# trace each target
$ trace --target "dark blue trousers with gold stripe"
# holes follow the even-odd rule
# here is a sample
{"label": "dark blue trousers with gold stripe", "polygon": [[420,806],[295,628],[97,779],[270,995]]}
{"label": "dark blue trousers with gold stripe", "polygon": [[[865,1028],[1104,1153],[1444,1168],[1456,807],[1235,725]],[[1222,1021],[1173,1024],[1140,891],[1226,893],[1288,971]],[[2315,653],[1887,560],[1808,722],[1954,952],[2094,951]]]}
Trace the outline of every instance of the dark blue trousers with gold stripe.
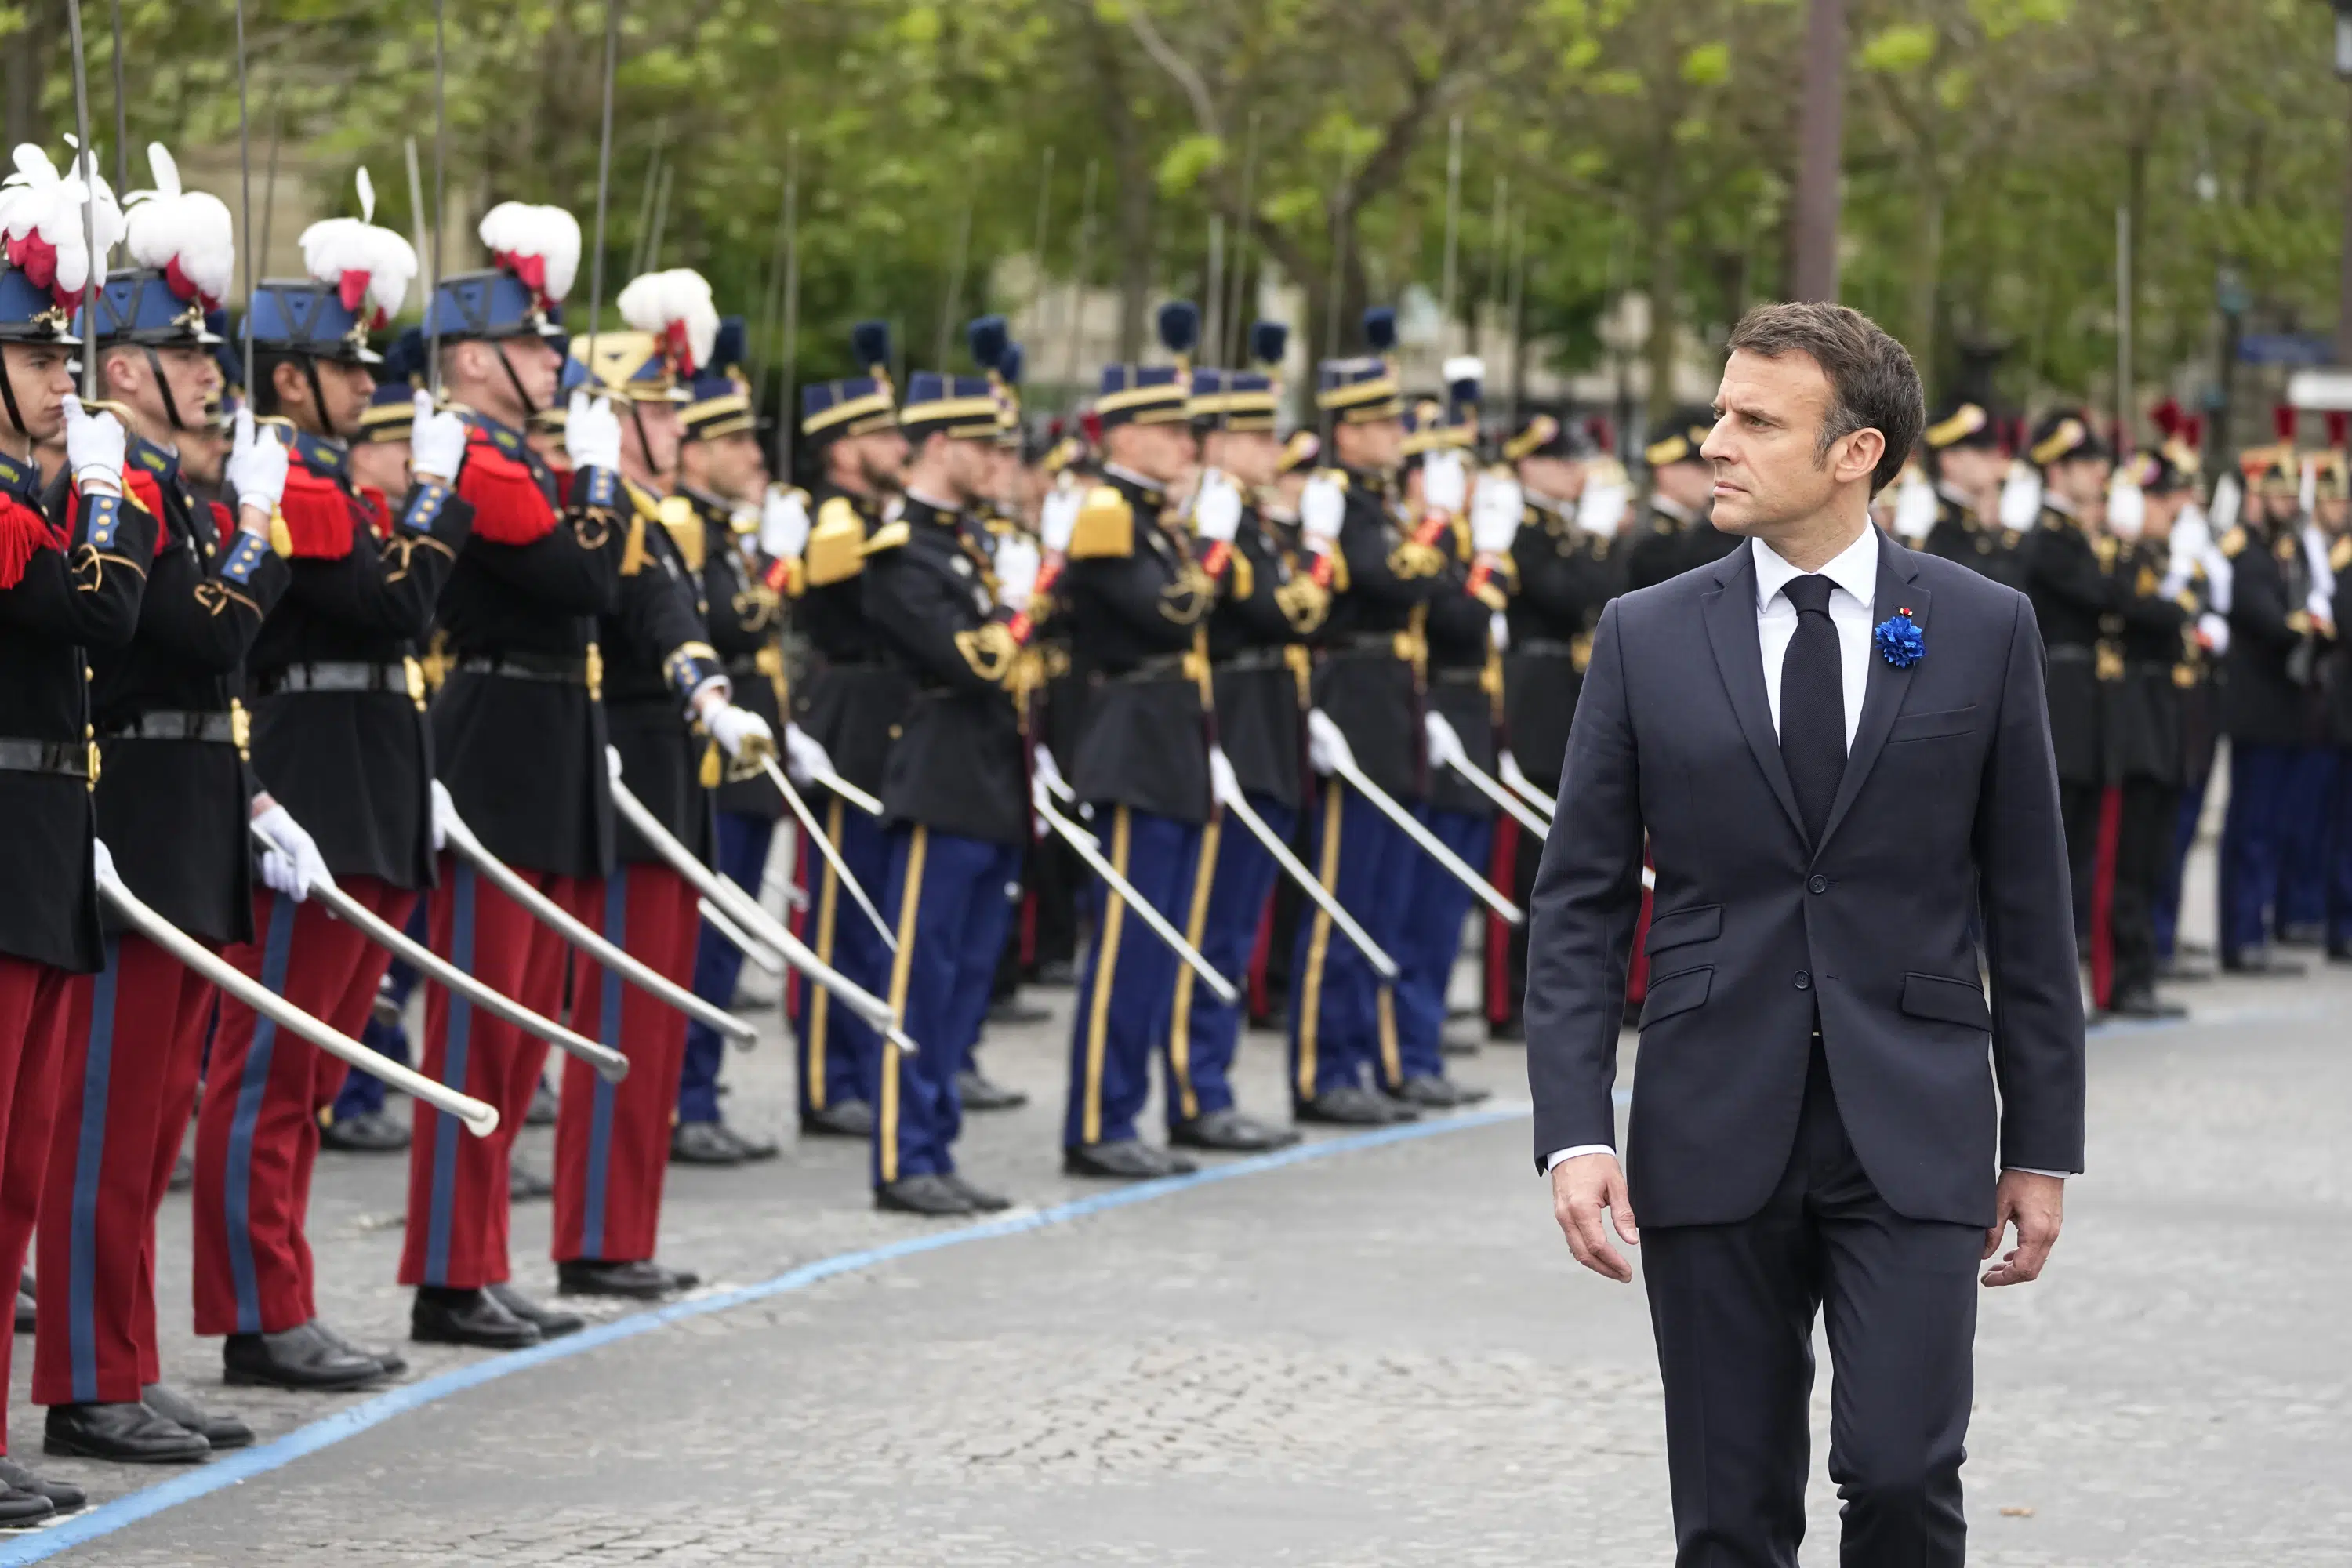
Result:
{"label": "dark blue trousers with gold stripe", "polygon": [[[869,1025],[835,1004],[825,991],[795,975],[800,991],[797,1012],[801,1045],[799,1109],[803,1117],[859,1097],[874,1071],[880,1041]],[[805,940],[820,958],[870,993],[881,994],[890,980],[892,955],[870,921],[844,889],[829,863],[812,850],[808,856],[808,922]],[[892,875],[893,837],[877,820],[834,797],[825,804],[820,817],[829,838],[869,898],[876,898]]]}
{"label": "dark blue trousers with gold stripe", "polygon": [[[1125,901],[1095,877],[1086,889],[1094,933],[1076,994],[1065,1138],[1066,1147],[1134,1140],[1138,1118],[1148,1098],[1152,1058],[1169,1026],[1179,962],[1168,946],[1134,919]],[[1100,838],[1102,853],[1143,899],[1181,930],[1192,897],[1202,826],[1119,806],[1096,808],[1091,826]]]}
{"label": "dark blue trousers with gold stripe", "polygon": [[[1365,1087],[1368,1067],[1391,1083],[1402,1075],[1391,995],[1360,950],[1319,910],[1301,914],[1296,939],[1288,1025],[1293,1100],[1300,1103],[1342,1087]],[[1423,855],[1408,837],[1359,793],[1333,778],[1325,782],[1312,815],[1313,867],[1321,883],[1394,959],[1395,935]]]}
{"label": "dark blue trousers with gold stripe", "polygon": [[[1448,988],[1460,949],[1465,921],[1476,896],[1467,885],[1415,846],[1409,849],[1409,890],[1397,905],[1401,917],[1393,924],[1393,937],[1381,937],[1401,972],[1394,989],[1395,1058],[1381,1065],[1381,1087],[1394,1090],[1406,1079],[1440,1077],[1443,1072],[1443,1036]],[[1492,846],[1494,823],[1488,816],[1417,807],[1415,814],[1440,841],[1475,868],[1486,866]]]}
{"label": "dark blue trousers with gold stripe", "polygon": [[[933,831],[923,825],[898,825],[889,832],[885,910],[898,947],[888,973],[887,995],[919,1050],[911,1057],[887,1042],[877,1042],[869,1092],[874,1103],[873,1179],[877,1186],[915,1175],[953,1172],[952,1149],[961,1116],[954,1075],[980,1026],[1013,908],[1006,890],[1019,877],[1023,847]],[[847,918],[864,923],[854,908]]]}
{"label": "dark blue trousers with gold stripe", "polygon": [[[1279,868],[1259,840],[1239,824],[1219,816],[1202,830],[1186,936],[1218,972],[1239,984],[1244,980]],[[1166,1113],[1170,1127],[1231,1108],[1234,1102],[1228,1078],[1243,1024],[1241,1005],[1225,1005],[1201,985],[1191,967],[1179,964],[1174,979],[1174,998],[1167,1037]],[[1252,795],[1249,802],[1277,837],[1287,842],[1296,825],[1297,813],[1268,795]]]}

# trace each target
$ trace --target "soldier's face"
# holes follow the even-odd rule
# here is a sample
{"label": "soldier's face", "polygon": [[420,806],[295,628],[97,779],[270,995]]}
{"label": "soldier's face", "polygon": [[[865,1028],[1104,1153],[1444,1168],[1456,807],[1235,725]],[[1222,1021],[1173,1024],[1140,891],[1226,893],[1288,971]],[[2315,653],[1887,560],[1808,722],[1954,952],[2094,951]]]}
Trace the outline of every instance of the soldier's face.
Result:
{"label": "soldier's face", "polygon": [[2094,508],[2103,516],[2112,464],[2104,457],[2061,461],[2046,469],[2045,487],[2086,514]]}
{"label": "soldier's face", "polygon": [[1334,426],[1334,449],[1343,465],[1359,470],[1381,473],[1392,472],[1402,460],[1404,432],[1401,419],[1389,418],[1353,424],[1341,423]]}
{"label": "soldier's face", "polygon": [[408,466],[411,449],[407,440],[394,442],[364,442],[354,445],[350,450],[350,465],[353,481],[362,486],[371,486],[383,491],[395,502],[404,498],[409,487]]}
{"label": "soldier's face", "polygon": [[1226,431],[1213,433],[1204,441],[1203,462],[1227,474],[1246,489],[1259,489],[1273,483],[1281,458],[1281,445],[1271,431]]}
{"label": "soldier's face", "polygon": [[173,427],[171,410],[176,408],[182,422],[194,422],[222,389],[221,368],[208,350],[192,347],[160,347],[153,350],[152,363],[145,352],[121,348],[107,351],[101,362],[101,379],[108,393],[126,403],[152,425],[167,430]]}
{"label": "soldier's face", "polygon": [[2186,500],[2186,491],[2173,491],[2163,493],[2148,493],[2145,497],[2142,539],[2144,542],[2161,542],[2168,539],[2174,524]]}
{"label": "soldier's face", "polygon": [[1716,422],[1700,450],[1712,468],[1710,520],[1720,531],[1768,537],[1786,524],[1801,523],[1825,512],[1840,496],[1860,486],[1865,501],[1872,473],[1885,447],[1884,435],[1869,426],[1822,445],[1820,438],[1834,401],[1834,389],[1817,360],[1800,351],[1769,357],[1741,349],[1730,354],[1715,401]]}
{"label": "soldier's face", "polygon": [[[357,429],[373,392],[374,380],[363,365],[320,360],[314,362],[318,389],[324,405],[317,411],[323,433],[349,438]],[[279,410],[290,413],[308,409],[311,406],[310,380],[299,365],[289,362],[278,365],[273,373]]]}
{"label": "soldier's face", "polygon": [[761,495],[767,484],[766,459],[756,437],[747,431],[693,443],[685,448],[690,457],[689,476],[702,488],[725,500],[750,500]]}
{"label": "soldier's face", "polygon": [[2315,519],[2324,530],[2331,533],[2344,532],[2347,521],[2352,521],[2352,500],[2343,497],[2321,496],[2315,500]]}
{"label": "soldier's face", "polygon": [[1526,489],[1554,501],[1572,501],[1580,498],[1586,480],[1585,465],[1574,459],[1558,457],[1532,457],[1519,460],[1517,467],[1518,478]]}
{"label": "soldier's face", "polygon": [[874,490],[895,489],[903,483],[909,450],[906,437],[896,427],[851,437],[856,442],[857,459],[866,485]]}
{"label": "soldier's face", "polygon": [[680,445],[681,424],[678,405],[666,402],[640,402],[634,405],[633,416],[622,419],[625,457],[634,457],[642,466],[640,477],[658,481],[675,471]]}
{"label": "soldier's face", "polygon": [[492,353],[503,353],[533,407],[546,408],[556,399],[563,359],[551,341],[536,336],[504,341],[484,346]]}
{"label": "soldier's face", "polygon": [[13,441],[21,436],[35,443],[51,442],[61,437],[63,426],[62,401],[75,390],[71,370],[71,351],[58,345],[33,343],[0,343],[0,365],[4,365],[23,426],[22,430],[0,430],[0,437]]}
{"label": "soldier's face", "polygon": [[1958,489],[1968,492],[1979,492],[1997,487],[2006,477],[2008,461],[1995,447],[1953,447],[1937,455],[1938,476]]}
{"label": "soldier's face", "polygon": [[2292,489],[2282,486],[2278,489],[2265,491],[2263,498],[2263,510],[2269,522],[2273,524],[2283,524],[2292,521],[2295,516],[2299,506],[2298,498]]}

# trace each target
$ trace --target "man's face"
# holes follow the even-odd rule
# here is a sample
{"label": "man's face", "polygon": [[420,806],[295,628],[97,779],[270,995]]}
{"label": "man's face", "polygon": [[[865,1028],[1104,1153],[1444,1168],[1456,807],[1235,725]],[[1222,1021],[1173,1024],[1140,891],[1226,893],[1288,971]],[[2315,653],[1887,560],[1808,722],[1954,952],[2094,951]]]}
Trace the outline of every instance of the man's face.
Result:
{"label": "man's face", "polygon": [[1830,381],[1816,361],[1801,352],[1770,358],[1743,350],[1731,353],[1716,397],[1717,421],[1700,450],[1711,466],[1712,523],[1723,531],[1745,535],[1765,534],[1781,525],[1817,514],[1828,507],[1841,488],[1867,478],[1885,445],[1880,432],[1868,428],[1841,437],[1822,452],[1819,439],[1834,398]]}
{"label": "man's face", "polygon": [[2267,523],[2275,526],[2289,523],[2294,519],[2298,510],[2298,499],[2292,487],[2281,485],[2274,489],[2264,489],[2262,499],[2262,510]]}
{"label": "man's face", "polygon": [[898,489],[903,484],[909,457],[909,447],[905,436],[896,426],[846,438],[853,444],[858,468],[868,489],[877,492]]}
{"label": "man's face", "polygon": [[1161,423],[1130,424],[1115,426],[1108,436],[1113,462],[1160,485],[1174,487],[1185,479],[1195,460],[1197,447],[1189,425],[1179,420]]}
{"label": "man's face", "polygon": [[410,444],[405,441],[365,442],[354,445],[350,450],[350,468],[355,484],[378,489],[394,502],[404,499],[409,487]]}
{"label": "man's face", "polygon": [[[320,433],[346,438],[354,434],[373,394],[373,377],[361,365],[320,359],[312,362],[323,406],[316,410]],[[313,412],[310,377],[299,363],[288,362],[278,364],[272,372],[278,409],[309,428]]]}
{"label": "man's face", "polygon": [[[4,364],[24,427],[21,434],[37,444],[59,439],[63,427],[62,401],[76,390],[69,367],[72,351],[52,343],[0,343],[0,363]],[[0,431],[0,437],[16,437],[19,431]]]}
{"label": "man's face", "polygon": [[624,466],[635,465],[638,482],[661,485],[675,472],[681,438],[681,423],[678,405],[664,401],[641,401],[630,405],[621,420],[624,437]]}
{"label": "man's face", "polygon": [[739,501],[753,500],[764,491],[768,481],[765,456],[756,437],[748,431],[685,444],[682,454],[685,472],[690,483],[721,499]]}
{"label": "man's face", "polygon": [[2332,535],[2343,533],[2348,518],[2352,518],[2352,499],[2322,495],[2315,499],[2315,520],[2324,531]]}
{"label": "man's face", "polygon": [[1020,468],[1018,449],[992,444],[989,448],[987,459],[986,494],[1002,504],[1013,505]]}
{"label": "man's face", "polygon": [[1401,419],[1390,418],[1354,424],[1338,423],[1333,430],[1335,452],[1342,465],[1355,470],[1384,474],[1393,471],[1402,460],[1404,428]]}
{"label": "man's face", "polygon": [[1569,502],[1580,499],[1586,481],[1586,467],[1580,461],[1564,457],[1538,456],[1521,459],[1517,466],[1519,480],[1526,490],[1557,502]]}
{"label": "man's face", "polygon": [[[147,353],[136,349],[118,348],[106,352],[100,364],[107,394],[129,405],[147,424],[167,432],[175,428],[170,411],[176,408],[181,425],[194,425],[222,389],[220,366],[207,349],[176,346],[154,348],[152,363]],[[171,407],[166,407],[165,394],[168,389]]]}
{"label": "man's face", "polygon": [[2187,490],[2144,494],[2143,542],[2160,542],[2168,540],[2175,523],[2187,500]]}
{"label": "man's face", "polygon": [[2009,461],[1997,447],[1964,446],[1948,448],[1937,456],[1939,475],[1944,481],[1962,492],[1977,493],[1998,488],[2006,478]]}
{"label": "man's face", "polygon": [[1273,482],[1281,458],[1282,446],[1271,431],[1224,431],[1212,433],[1203,442],[1203,462],[1227,474],[1245,489],[1260,489]]}
{"label": "man's face", "polygon": [[2095,507],[2102,517],[2112,466],[2105,458],[2084,458],[2063,460],[2045,469],[2045,487],[2072,504],[2078,511],[2086,515]]}

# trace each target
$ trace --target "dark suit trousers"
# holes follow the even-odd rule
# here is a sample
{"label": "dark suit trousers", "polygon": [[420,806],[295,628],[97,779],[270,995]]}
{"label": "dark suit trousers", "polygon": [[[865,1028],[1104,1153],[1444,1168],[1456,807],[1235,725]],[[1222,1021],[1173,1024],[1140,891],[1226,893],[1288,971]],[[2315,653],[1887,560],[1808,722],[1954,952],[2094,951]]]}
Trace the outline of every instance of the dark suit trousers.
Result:
{"label": "dark suit trousers", "polygon": [[1854,1153],[1837,1110],[1817,1038],[1797,1140],[1785,1174],[1761,1211],[1741,1223],[1645,1228],[1641,1250],[1664,1384],[1677,1568],[1794,1568],[1805,1522],[1814,1314],[1822,1310],[1834,1370],[1829,1469],[1843,1501],[1843,1568],[1935,1568],[1965,1561],[1959,1474],[1972,1389],[1972,1352],[1981,1229],[1904,1218],[1881,1200]]}

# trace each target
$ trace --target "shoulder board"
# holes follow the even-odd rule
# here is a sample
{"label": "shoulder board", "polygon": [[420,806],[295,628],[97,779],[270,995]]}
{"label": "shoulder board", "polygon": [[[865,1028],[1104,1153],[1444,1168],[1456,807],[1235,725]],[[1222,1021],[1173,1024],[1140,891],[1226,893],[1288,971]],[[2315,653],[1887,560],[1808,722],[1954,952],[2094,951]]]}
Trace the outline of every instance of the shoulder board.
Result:
{"label": "shoulder board", "polygon": [[2247,542],[2247,536],[2242,527],[2232,527],[2221,540],[2220,548],[2224,557],[2232,559],[2243,551]]}
{"label": "shoulder board", "polygon": [[698,574],[702,570],[707,555],[708,533],[702,519],[689,500],[679,496],[664,497],[657,504],[657,517],[689,570]]}
{"label": "shoulder board", "polygon": [[2328,559],[2331,570],[2340,574],[2352,565],[2352,534],[2337,539],[2331,548]]}
{"label": "shoulder board", "polygon": [[2117,558],[2120,549],[2117,542],[2113,536],[2102,536],[2095,543],[2095,552],[2101,565],[2106,568],[2112,568]]}
{"label": "shoulder board", "polygon": [[803,552],[804,576],[808,586],[822,586],[853,577],[862,569],[862,559],[867,538],[864,520],[847,499],[835,495],[821,504]]}
{"label": "shoulder board", "polygon": [[864,542],[861,547],[861,554],[870,554],[904,547],[911,538],[910,527],[905,521],[898,521],[885,525]]}
{"label": "shoulder board", "polygon": [[1086,494],[1076,521],[1068,554],[1071,560],[1130,557],[1134,549],[1134,511],[1125,494],[1111,486],[1096,486]]}

